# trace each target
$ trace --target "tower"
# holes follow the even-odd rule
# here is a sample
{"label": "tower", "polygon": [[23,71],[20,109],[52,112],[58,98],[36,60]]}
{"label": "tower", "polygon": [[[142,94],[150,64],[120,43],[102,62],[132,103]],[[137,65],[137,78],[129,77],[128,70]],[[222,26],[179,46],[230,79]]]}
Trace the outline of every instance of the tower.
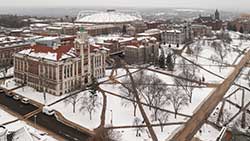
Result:
{"label": "tower", "polygon": [[81,71],[80,70],[81,74],[80,79],[81,86],[85,86],[86,84],[90,83],[91,70],[90,53],[90,48],[88,39],[88,35],[87,31],[85,31],[83,27],[81,27],[79,32],[77,32],[77,37],[75,41],[75,46],[76,54],[79,56],[80,60],[80,65],[82,66],[79,66]]}
{"label": "tower", "polygon": [[215,14],[215,20],[220,20],[220,14],[218,10],[219,9],[216,9]]}

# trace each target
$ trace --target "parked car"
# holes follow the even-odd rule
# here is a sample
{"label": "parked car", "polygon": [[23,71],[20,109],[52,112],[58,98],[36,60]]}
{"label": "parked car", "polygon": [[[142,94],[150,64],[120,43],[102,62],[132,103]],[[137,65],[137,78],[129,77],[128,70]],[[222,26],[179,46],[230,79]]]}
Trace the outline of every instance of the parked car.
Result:
{"label": "parked car", "polygon": [[12,97],[13,95],[13,93],[11,93],[5,92],[5,95],[9,97]]}
{"label": "parked car", "polygon": [[42,112],[47,115],[51,116],[55,114],[55,110],[47,106],[44,106]]}
{"label": "parked car", "polygon": [[14,94],[13,99],[18,100],[22,99],[21,98],[19,95],[15,95]]}
{"label": "parked car", "polygon": [[27,98],[22,98],[21,102],[25,104],[29,104],[30,102],[31,101]]}

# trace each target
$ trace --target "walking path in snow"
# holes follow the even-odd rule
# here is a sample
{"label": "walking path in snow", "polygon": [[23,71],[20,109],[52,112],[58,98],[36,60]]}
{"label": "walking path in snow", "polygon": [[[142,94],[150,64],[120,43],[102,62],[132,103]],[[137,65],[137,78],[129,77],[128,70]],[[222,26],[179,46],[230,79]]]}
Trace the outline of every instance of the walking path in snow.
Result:
{"label": "walking path in snow", "polygon": [[173,134],[173,136],[169,138],[169,140],[174,141],[188,141],[192,139],[193,137],[205,122],[214,109],[219,103],[223,98],[226,93],[230,87],[234,82],[234,81],[240,73],[243,67],[249,62],[250,58],[250,49],[241,60],[239,64],[236,66],[234,70],[223,82],[200,107],[192,117],[188,121],[185,125],[184,127],[180,128],[177,132]]}

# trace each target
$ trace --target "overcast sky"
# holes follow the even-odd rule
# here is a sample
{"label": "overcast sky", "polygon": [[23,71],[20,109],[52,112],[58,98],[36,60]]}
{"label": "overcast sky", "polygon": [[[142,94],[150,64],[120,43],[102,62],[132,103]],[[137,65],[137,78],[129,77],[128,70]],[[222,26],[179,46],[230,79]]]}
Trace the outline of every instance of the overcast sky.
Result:
{"label": "overcast sky", "polygon": [[173,7],[194,8],[199,8],[214,9],[219,8],[217,9],[228,10],[235,10],[239,11],[246,10],[250,10],[250,0],[0,0],[0,6],[5,7],[31,7],[29,6],[36,7],[51,7],[64,6],[68,6],[72,7],[77,6],[85,7],[91,6],[104,7],[104,8],[120,6],[118,7],[160,7],[164,8],[165,7]]}

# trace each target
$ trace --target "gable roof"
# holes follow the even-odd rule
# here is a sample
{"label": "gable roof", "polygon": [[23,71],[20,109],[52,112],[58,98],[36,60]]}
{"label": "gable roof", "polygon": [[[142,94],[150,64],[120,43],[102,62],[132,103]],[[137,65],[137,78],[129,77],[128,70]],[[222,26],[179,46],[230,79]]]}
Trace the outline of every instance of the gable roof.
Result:
{"label": "gable roof", "polygon": [[68,45],[60,46],[56,48],[46,46],[42,45],[35,45],[30,47],[30,48],[19,52],[19,54],[22,54],[38,58],[42,58],[54,61],[57,61],[72,57],[75,57],[74,50],[74,45],[72,44],[73,45]]}

